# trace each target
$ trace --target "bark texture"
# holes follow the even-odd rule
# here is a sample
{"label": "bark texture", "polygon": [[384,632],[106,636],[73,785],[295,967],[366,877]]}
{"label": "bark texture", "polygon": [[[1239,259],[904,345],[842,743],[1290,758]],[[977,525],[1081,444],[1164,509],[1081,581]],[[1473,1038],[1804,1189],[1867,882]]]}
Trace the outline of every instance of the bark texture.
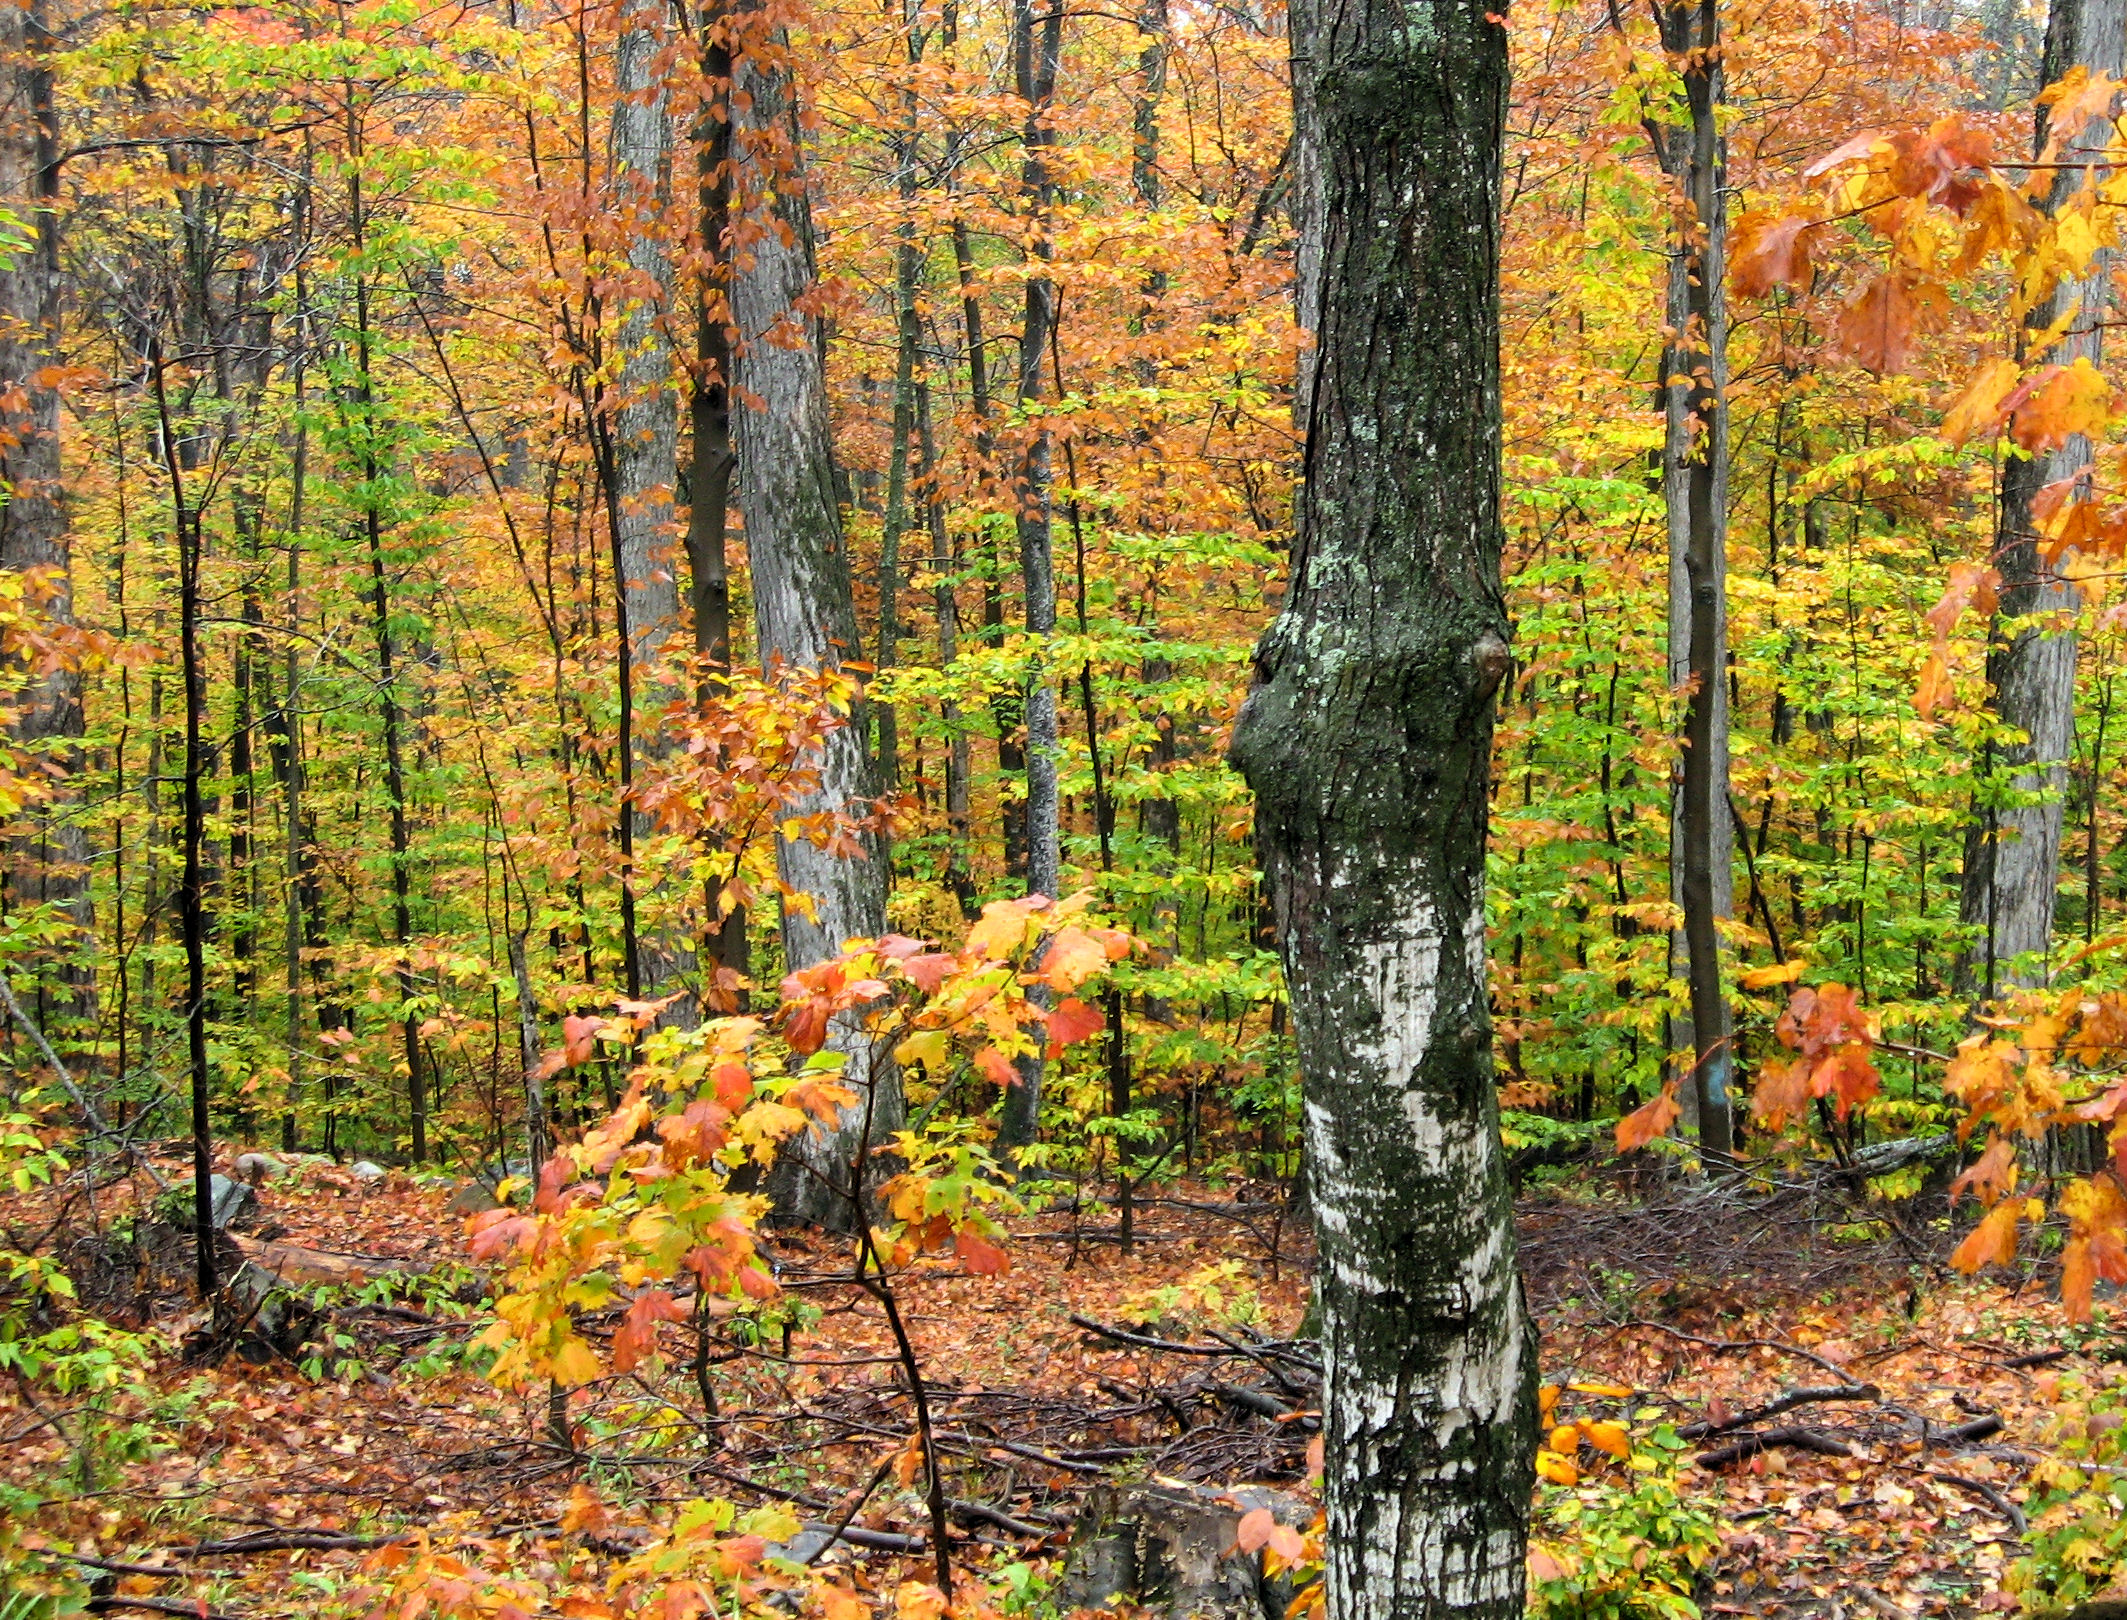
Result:
{"label": "bark texture", "polygon": [[[59,393],[41,374],[56,363],[61,281],[58,253],[58,143],[44,6],[35,3],[0,13],[0,203],[37,232],[35,245],[0,262],[0,391],[20,390],[20,401],[0,425],[0,569],[41,574],[48,594],[41,611],[60,624],[72,623],[70,531],[62,484]],[[57,905],[84,931],[90,926],[86,838],[62,791],[12,847],[7,874],[10,906]],[[77,670],[60,669],[31,681],[16,702],[12,733],[65,771],[76,768],[83,725],[81,678]],[[87,986],[81,982],[68,997],[83,1012]],[[40,1022],[48,1007],[40,987]]]}
{"label": "bark texture", "polygon": [[[2001,574],[1997,636],[1988,663],[1996,717],[2025,738],[1998,750],[1995,764],[2006,774],[2010,803],[1980,807],[1967,833],[1960,919],[1977,934],[1961,973],[1968,986],[1989,995],[2008,984],[2045,982],[2058,883],[2068,758],[2073,748],[2076,645],[2073,622],[2080,595],[2039,556],[2031,513],[2034,495],[2048,484],[2088,473],[2092,447],[2080,436],[2050,454],[2008,460],[2002,474],[1995,562]],[[2041,78],[2053,84],[2078,65],[2117,79],[2127,55],[2127,0],[2056,0],[2048,19]],[[2065,281],[2028,316],[2027,327],[2038,332],[2069,319],[2065,335],[2047,354],[2025,358],[2069,365],[2081,357],[2100,365],[2113,254],[2105,250],[2094,257],[2087,279]],[[2103,155],[2112,134],[2111,116],[2100,116],[2064,141],[2058,159],[2070,165]],[[2044,206],[2055,209],[2086,181],[2087,170],[2060,168]],[[2033,149],[2043,151],[2051,132],[2042,106]],[[2038,964],[2015,967],[2015,959],[2036,954]]]}
{"label": "bark texture", "polygon": [[[1054,675],[1048,664],[1046,642],[1055,629],[1056,602],[1053,557],[1053,444],[1046,429],[1030,433],[1018,462],[1014,483],[1026,631],[1034,648],[1024,693],[1026,887],[1029,893],[1060,899],[1061,869],[1058,763],[1060,732]],[[1023,410],[1033,411],[1045,395],[1045,364],[1055,337],[1058,289],[1048,273],[1054,250],[1047,231],[1056,191],[1048,156],[1054,138],[1048,119],[1060,68],[1064,9],[1057,5],[1038,15],[1031,0],[1014,0],[1012,42],[1016,91],[1026,106],[1021,196],[1035,223],[1020,338],[1017,397]],[[1039,1050],[1015,1060],[1015,1080],[1003,1100],[996,1143],[1007,1157],[1038,1138],[1044,1064]]]}
{"label": "bark texture", "polygon": [[[861,652],[847,555],[836,497],[823,372],[815,319],[801,304],[814,281],[810,213],[786,73],[748,54],[736,64],[735,131],[745,161],[775,189],[734,258],[731,299],[737,335],[734,375],[740,407],[732,413],[742,517],[749,553],[759,649],[764,666],[811,669],[836,666]],[[778,1218],[844,1225],[851,1212],[832,1187],[846,1186],[868,1112],[875,1141],[899,1128],[904,1118],[900,1080],[886,1053],[852,1026],[831,1035],[854,1081],[871,1080],[876,1094],[845,1111],[836,1130],[807,1132],[784,1154],[772,1179]],[[785,902],[781,931],[787,962],[794,969],[834,956],[851,937],[876,937],[884,931],[885,873],[874,846],[858,858],[830,854],[803,840],[778,845],[779,876],[788,889],[811,903]],[[829,734],[817,791],[797,812],[866,811],[877,792],[861,726],[852,723]]]}
{"label": "bark texture", "polygon": [[1479,1],[1297,0],[1290,11],[1301,174],[1312,175],[1314,361],[1304,402],[1307,443],[1288,602],[1257,652],[1257,681],[1237,728],[1233,756],[1257,794],[1257,836],[1274,902],[1304,1076],[1309,1179],[1322,1264],[1318,1284],[1324,1337],[1328,1607],[1332,1620],[1521,1615],[1535,1409],[1533,1328],[1516,1270],[1509,1193],[1498,1142],[1485,975],[1484,863],[1494,694],[1510,663],[1500,570],[1497,252],[1507,42]]}
{"label": "bark texture", "polygon": [[1680,71],[1688,121],[1652,130],[1662,166],[1680,193],[1667,287],[1662,388],[1665,428],[1663,478],[1669,557],[1668,671],[1671,686],[1689,689],[1671,836],[1672,892],[1683,914],[1683,927],[1672,939],[1672,974],[1680,968],[1689,988],[1693,1067],[1680,1099],[1688,1127],[1708,1154],[1725,1157],[1731,1150],[1732,1019],[1723,988],[1718,924],[1733,914],[1734,827],[1728,807],[1729,733],[1726,559],[1729,458],[1727,388],[1725,147],[1716,122],[1723,93],[1718,0],[1689,0],[1659,13],[1664,50]]}
{"label": "bark texture", "polygon": [[[660,748],[658,714],[677,693],[660,668],[680,619],[675,503],[678,447],[678,403],[673,346],[665,321],[672,304],[673,266],[665,228],[671,191],[673,125],[664,84],[663,58],[670,52],[661,5],[638,2],[627,9],[616,49],[611,143],[618,204],[628,220],[629,259],[638,282],[622,323],[618,402],[613,421],[614,547],[629,645],[622,666],[630,733],[624,744],[635,755],[654,755]],[[670,885],[641,878],[631,857],[651,832],[649,818],[630,807],[627,878],[646,914],[635,937],[634,979],[642,994],[658,995],[694,972],[693,949],[657,916],[671,901]],[[690,1023],[695,1009],[683,1001],[674,1013]],[[624,761],[623,776],[632,782],[634,759]]]}

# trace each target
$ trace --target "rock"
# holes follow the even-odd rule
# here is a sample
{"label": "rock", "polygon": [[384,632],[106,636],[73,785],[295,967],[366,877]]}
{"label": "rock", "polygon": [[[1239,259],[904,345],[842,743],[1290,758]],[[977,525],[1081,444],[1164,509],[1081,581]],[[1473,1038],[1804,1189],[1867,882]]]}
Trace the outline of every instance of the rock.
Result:
{"label": "rock", "polygon": [[1312,1511],[1303,1500],[1259,1485],[1225,1490],[1157,1477],[1128,1487],[1101,1486],[1088,1493],[1056,1596],[1060,1609],[1110,1608],[1119,1597],[1178,1620],[1282,1620],[1293,1594],[1290,1580],[1265,1577],[1261,1554],[1241,1554],[1236,1547],[1240,1518],[1258,1508],[1268,1509],[1279,1523],[1301,1528],[1312,1520]]}
{"label": "rock", "polygon": [[472,1215],[501,1207],[496,1198],[492,1186],[479,1179],[470,1179],[459,1184],[446,1204],[446,1212],[458,1215]]}
{"label": "rock", "polygon": [[[215,1231],[227,1230],[240,1219],[256,1212],[257,1203],[255,1191],[245,1183],[217,1174],[210,1179],[210,1222]],[[188,1182],[170,1188],[156,1199],[153,1211],[160,1219],[181,1230],[190,1231],[194,1224],[194,1183]]]}
{"label": "rock", "polygon": [[375,1185],[380,1183],[386,1178],[387,1172],[383,1167],[365,1159],[356,1162],[351,1168],[351,1173],[357,1182],[367,1185]]}

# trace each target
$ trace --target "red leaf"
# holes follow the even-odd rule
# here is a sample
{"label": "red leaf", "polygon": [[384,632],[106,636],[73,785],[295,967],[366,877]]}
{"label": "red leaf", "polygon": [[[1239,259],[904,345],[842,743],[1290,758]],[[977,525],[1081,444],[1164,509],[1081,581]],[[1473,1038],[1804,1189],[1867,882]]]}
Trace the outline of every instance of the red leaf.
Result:
{"label": "red leaf", "polygon": [[957,964],[957,958],[940,952],[908,957],[900,965],[903,971],[926,996],[935,995]]}
{"label": "red leaf", "polygon": [[1068,1046],[1099,1032],[1107,1026],[1100,1011],[1075,998],[1067,998],[1048,1014],[1047,1023],[1050,1057],[1058,1056]]}
{"label": "red leaf", "polygon": [[1616,1130],[1617,1151],[1621,1153],[1634,1151],[1667,1134],[1681,1113],[1677,1099],[1675,1082],[1671,1082],[1652,1100],[1619,1121]]}
{"label": "red leaf", "polygon": [[999,1085],[1008,1087],[1016,1083],[1016,1073],[1009,1059],[996,1047],[984,1047],[974,1055],[973,1061],[976,1068],[988,1078]]}
{"label": "red leaf", "polygon": [[563,1054],[565,1063],[572,1067],[588,1062],[595,1053],[596,1037],[606,1022],[601,1018],[588,1016],[566,1015],[562,1021],[564,1039]]}
{"label": "red leaf", "polygon": [[1247,1553],[1257,1552],[1268,1543],[1277,1526],[1271,1511],[1265,1508],[1257,1508],[1246,1513],[1238,1523],[1236,1534],[1240,1550]]}
{"label": "red leaf", "polygon": [[1878,277],[1843,311],[1836,324],[1835,337],[1840,351],[1879,376],[1903,371],[1909,357],[1915,326],[1916,304],[1904,280],[1895,274]]}
{"label": "red leaf", "polygon": [[963,1231],[955,1235],[955,1249],[965,1269],[973,1275],[986,1276],[1001,1274],[1009,1269],[1009,1257],[1004,1250],[975,1233]]}
{"label": "red leaf", "polygon": [[1736,246],[1731,258],[1730,279],[1737,296],[1762,297],[1780,285],[1803,285],[1810,275],[1809,243],[1805,233],[1817,222],[1799,214],[1768,219],[1750,215],[1738,225]]}

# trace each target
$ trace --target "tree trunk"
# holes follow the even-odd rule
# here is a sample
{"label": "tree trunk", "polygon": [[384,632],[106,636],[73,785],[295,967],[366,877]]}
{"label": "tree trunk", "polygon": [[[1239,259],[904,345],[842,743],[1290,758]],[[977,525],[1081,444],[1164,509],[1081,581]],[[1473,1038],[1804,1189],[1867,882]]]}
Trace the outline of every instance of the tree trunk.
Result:
{"label": "tree trunk", "polygon": [[[58,255],[58,127],[48,55],[54,44],[41,0],[0,13],[0,54],[7,105],[0,112],[0,202],[38,233],[33,247],[0,257],[0,390],[19,391],[20,403],[0,423],[0,569],[41,574],[48,596],[39,611],[61,626],[72,623],[71,539],[62,483],[59,392],[45,375],[58,361],[61,277]],[[32,812],[30,830],[13,844],[6,875],[10,908],[49,905],[66,914],[86,938],[91,927],[87,835],[69,808],[63,785],[55,802]],[[82,680],[77,668],[59,667],[28,683],[11,718],[13,738],[71,776],[81,765],[77,741],[83,734]],[[71,1016],[87,1013],[88,981],[84,975],[70,986]],[[38,1018],[45,1025],[51,1010],[40,987]]]}
{"label": "tree trunk", "polygon": [[1733,824],[1728,810],[1729,712],[1727,685],[1726,557],[1728,450],[1725,278],[1725,145],[1716,126],[1722,91],[1718,0],[1687,0],[1659,12],[1663,48],[1680,72],[1689,123],[1653,131],[1662,166],[1681,193],[1669,269],[1661,391],[1665,420],[1663,483],[1669,554],[1668,659],[1670,684],[1689,691],[1671,826],[1672,893],[1683,913],[1683,929],[1671,939],[1672,974],[1680,966],[1689,987],[1693,1067],[1680,1099],[1685,1117],[1706,1155],[1722,1159],[1731,1153],[1732,1022],[1722,983],[1719,922],[1733,915]]}
{"label": "tree trunk", "polygon": [[[1960,970],[1964,984],[1990,997],[2005,985],[2045,983],[2059,872],[2066,765],[2073,744],[2078,592],[2040,558],[2031,513],[2033,497],[2044,486],[2088,472],[2092,458],[2088,440],[2078,437],[2047,455],[2009,458],[2002,471],[1995,557],[2002,578],[1995,640],[1987,664],[1996,718],[2025,739],[1991,748],[1992,775],[2017,803],[1982,803],[1967,831],[1960,920],[1977,935]],[[2094,74],[2120,77],[2127,48],[2127,4],[2120,0],[2055,0],[2047,25],[2041,78],[2051,85],[2080,65]],[[2027,331],[2040,331],[2067,321],[2067,332],[2049,353],[2029,358],[2068,365],[2081,357],[2100,364],[2113,254],[2100,251],[2083,280],[2066,280],[2026,318]],[[2113,134],[2108,112],[2065,141],[2059,158],[2067,165],[2103,154]],[[2058,170],[2044,207],[2055,209],[2086,182],[2086,171],[2071,167]],[[2048,141],[2047,109],[2039,108],[2035,151]],[[2015,959],[2036,954],[2039,962],[2018,967]]]}
{"label": "tree trunk", "polygon": [[[761,231],[733,272],[731,295],[737,337],[734,376],[742,406],[734,419],[741,511],[749,554],[760,658],[767,669],[835,667],[860,649],[849,562],[837,504],[823,370],[814,319],[799,303],[814,281],[810,206],[787,72],[748,53],[737,64],[734,128],[755,169],[754,185],[774,188]],[[782,884],[812,902],[812,915],[786,902],[781,933],[787,964],[796,969],[836,955],[851,937],[875,937],[884,931],[885,875],[872,839],[861,856],[833,855],[802,839],[779,841],[777,855]],[[844,1195],[868,1108],[862,1096],[832,1131],[808,1130],[784,1153],[771,1180],[778,1218],[846,1226],[853,1212]],[[852,722],[828,734],[817,790],[794,811],[867,813],[877,794],[861,726]],[[900,1080],[887,1051],[850,1024],[833,1031],[830,1045],[848,1056],[847,1074],[860,1091],[868,1080],[877,1090],[868,1110],[875,1141],[899,1128],[904,1118]]]}
{"label": "tree trunk", "polygon": [[1257,838],[1275,908],[1304,1076],[1308,1173],[1321,1259],[1329,1620],[1521,1616],[1535,1418],[1535,1335],[1516,1270],[1510,1197],[1498,1140],[1485,969],[1484,881],[1493,695],[1511,663],[1500,580],[1499,203],[1507,75],[1505,31],[1477,0],[1350,7],[1298,0],[1290,10],[1301,171],[1318,191],[1302,203],[1314,243],[1303,320],[1317,335],[1303,409],[1307,438],[1287,603],[1257,651],[1257,682],[1238,723],[1232,755],[1257,794]]}
{"label": "tree trunk", "polygon": [[[730,416],[732,361],[729,294],[732,134],[729,105],[732,69],[724,6],[718,5],[699,13],[701,58],[709,102],[696,125],[697,196],[702,246],[708,267],[698,303],[695,368],[691,383],[687,540],[695,653],[710,671],[728,672],[732,665],[730,588],[727,550],[733,457]],[[722,880],[711,878],[705,897],[704,968],[743,977],[750,967],[746,908],[724,909]],[[744,991],[727,993],[734,1008]]]}
{"label": "tree trunk", "polygon": [[[1051,439],[1046,430],[1036,429],[1022,448],[1014,483],[1026,629],[1034,648],[1024,690],[1026,887],[1029,893],[1060,898],[1059,721],[1055,686],[1044,647],[1055,626]],[[1044,369],[1056,322],[1056,287],[1047,270],[1054,253],[1047,226],[1056,187],[1046,157],[1054,139],[1047,120],[1060,66],[1063,7],[1054,5],[1037,18],[1032,0],[1014,0],[1013,43],[1016,89],[1026,108],[1021,192],[1033,225],[1035,262],[1027,279],[1020,345],[1017,396],[1023,411],[1037,407],[1045,390]],[[1006,1155],[1037,1140],[1044,1063],[1039,1049],[1015,1061],[1015,1081],[1005,1095],[996,1142]]]}
{"label": "tree trunk", "polygon": [[[624,792],[633,783],[635,754],[659,748],[657,716],[676,692],[657,672],[680,619],[673,502],[677,478],[678,420],[672,344],[663,322],[672,302],[673,272],[664,219],[670,195],[672,126],[662,67],[668,44],[660,6],[650,0],[637,0],[625,10],[614,66],[617,95],[610,124],[616,200],[624,218],[630,265],[637,279],[619,335],[622,351],[611,451],[616,595],[627,645],[620,660],[624,730],[619,763]],[[694,971],[693,951],[653,918],[647,926],[636,920],[630,992],[657,996]],[[634,910],[668,886],[639,880],[635,851],[650,830],[648,818],[628,803],[623,868]]]}

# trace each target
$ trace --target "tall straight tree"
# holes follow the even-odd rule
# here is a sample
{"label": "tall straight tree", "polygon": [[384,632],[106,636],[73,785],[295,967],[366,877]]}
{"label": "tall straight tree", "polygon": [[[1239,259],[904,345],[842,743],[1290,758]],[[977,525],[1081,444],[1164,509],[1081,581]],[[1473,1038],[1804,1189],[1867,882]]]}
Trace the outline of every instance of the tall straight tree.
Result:
{"label": "tall straight tree", "polygon": [[1670,685],[1688,692],[1679,780],[1671,822],[1671,890],[1683,913],[1681,937],[1672,936],[1672,973],[1680,965],[1688,986],[1693,1066],[1681,1098],[1683,1112],[1707,1154],[1725,1157],[1731,1150],[1732,1019],[1723,987],[1718,924],[1733,913],[1734,832],[1729,806],[1726,575],[1729,451],[1727,391],[1725,144],[1717,126],[1723,94],[1719,0],[1680,0],[1657,10],[1663,50],[1680,77],[1683,119],[1650,129],[1659,162],[1678,193],[1667,283],[1661,393],[1664,415],[1663,484],[1669,559],[1668,661]]}
{"label": "tall straight tree", "polygon": [[[2046,968],[2016,968],[2015,959],[2044,954],[2050,945],[2058,880],[2068,758],[2073,747],[2077,590],[2040,557],[2031,506],[2041,488],[2087,475],[2092,463],[2090,442],[2078,436],[2048,454],[2008,459],[2001,474],[1995,562],[2001,576],[1998,617],[1987,667],[1995,717],[2022,738],[1992,749],[1999,794],[1980,806],[1967,830],[1960,918],[1976,935],[1963,967],[1968,985],[1989,995],[2006,984],[2045,981]],[[2042,82],[2054,84],[2077,68],[2120,78],[2127,49],[2127,0],[2056,0],[2049,15],[2043,53]],[[2028,331],[2063,333],[2049,351],[2031,361],[2101,363],[2114,255],[2100,250],[2082,279],[2066,279],[2027,316]],[[2114,134],[2112,114],[2103,112],[2077,131],[2054,132],[2043,104],[2038,109],[2033,149],[2039,154],[2059,135],[2058,169],[2042,206],[2054,210],[2090,180],[2086,163],[2104,153]]]}
{"label": "tall straight tree", "polygon": [[[0,389],[20,403],[0,414],[0,569],[38,573],[48,594],[41,610],[59,625],[72,622],[71,539],[61,480],[59,392],[48,374],[58,363],[61,276],[58,249],[60,150],[49,55],[54,43],[42,0],[0,12],[0,203],[35,234],[31,244],[0,249]],[[62,806],[44,811],[11,852],[6,871],[9,907],[55,904],[85,931],[90,921],[86,838],[80,825]],[[33,678],[13,715],[13,736],[64,770],[74,767],[83,726],[81,674],[62,666]]]}
{"label": "tall straight tree", "polygon": [[[1057,898],[1060,882],[1059,722],[1056,689],[1042,642],[1055,630],[1056,604],[1053,558],[1053,444],[1047,429],[1035,428],[1021,449],[1013,483],[1024,598],[1024,625],[1036,645],[1024,692],[1026,884],[1029,892]],[[1057,319],[1057,289],[1050,270],[1054,249],[1049,223],[1057,187],[1049,159],[1055,138],[1049,121],[1060,68],[1064,7],[1055,4],[1037,12],[1034,0],[1014,0],[1011,38],[1016,92],[1025,106],[1021,195],[1032,237],[1020,340],[1017,396],[1022,410],[1038,410]],[[1038,1136],[1043,1064],[1038,1050],[1018,1060],[999,1120],[998,1145],[1008,1151],[1030,1144]]]}
{"label": "tall straight tree", "polygon": [[[734,249],[730,296],[735,329],[733,434],[742,520],[748,549],[760,658],[768,668],[821,669],[862,654],[849,563],[837,500],[818,320],[804,302],[815,281],[811,211],[787,57],[789,45],[779,29],[763,36],[754,14],[754,32],[735,50],[732,122],[752,207],[743,247]],[[802,1133],[778,1162],[774,1190],[779,1218],[840,1225],[852,1212],[841,1194],[868,1121],[875,1140],[903,1124],[903,1092],[889,1054],[852,1021],[834,1030],[830,1045],[847,1055],[850,1076],[871,1086],[831,1129]],[[884,931],[885,871],[870,838],[857,856],[831,852],[801,838],[778,841],[779,878],[795,899],[783,907],[782,934],[787,964],[795,970],[835,955],[851,937],[876,937]],[[867,812],[877,793],[861,725],[849,724],[828,734],[817,789],[797,812]]]}
{"label": "tall straight tree", "polygon": [[1306,440],[1287,602],[1256,652],[1256,683],[1237,726],[1232,755],[1257,795],[1257,842],[1274,902],[1304,1081],[1307,1154],[1321,1264],[1329,1620],[1521,1615],[1535,1417],[1535,1337],[1517,1271],[1510,1196],[1498,1141],[1486,975],[1484,885],[1494,696],[1511,663],[1501,579],[1498,251],[1507,58],[1504,26],[1483,0],[1293,0],[1290,21],[1304,226],[1302,320],[1316,336],[1302,409]]}
{"label": "tall straight tree", "polygon": [[[671,198],[672,120],[665,80],[672,52],[660,0],[634,0],[623,12],[615,59],[616,98],[610,128],[615,191],[636,282],[622,325],[619,384],[605,469],[618,607],[621,735],[618,764],[624,793],[632,784],[638,755],[658,747],[656,715],[673,694],[668,683],[644,677],[656,670],[680,621],[673,499],[677,480],[678,417],[673,346],[665,324],[675,280],[666,227]],[[619,818],[632,960],[624,965],[631,993],[655,993],[692,968],[692,952],[656,927],[645,929],[633,916],[642,895],[656,885],[638,880],[635,849],[648,830],[648,819],[629,804]]]}

